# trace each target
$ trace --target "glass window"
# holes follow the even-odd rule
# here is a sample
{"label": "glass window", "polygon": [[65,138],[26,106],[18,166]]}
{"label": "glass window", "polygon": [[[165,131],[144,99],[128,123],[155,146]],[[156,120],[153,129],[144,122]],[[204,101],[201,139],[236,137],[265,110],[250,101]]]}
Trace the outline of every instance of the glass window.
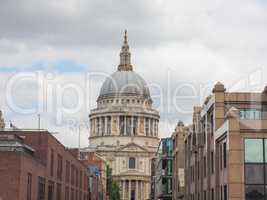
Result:
{"label": "glass window", "polygon": [[261,164],[246,164],[245,167],[245,183],[248,184],[264,184],[264,166]]}
{"label": "glass window", "polygon": [[245,162],[248,163],[254,162],[255,163],[262,163],[263,161],[263,140],[261,139],[245,139]]}
{"label": "glass window", "polygon": [[147,137],[149,134],[149,119],[147,118],[145,118],[145,133]]}
{"label": "glass window", "polygon": [[135,169],[135,158],[131,157],[129,159],[129,169]]}
{"label": "glass window", "polygon": [[240,112],[240,118],[242,119],[257,120],[258,120],[262,118],[261,115],[261,111],[256,109],[241,109]]}
{"label": "glass window", "polygon": [[119,119],[120,133],[120,135],[124,135],[124,130],[125,126],[124,121],[124,116],[120,116]]}
{"label": "glass window", "polygon": [[107,119],[107,135],[110,135],[111,133],[111,116],[108,116]]}
{"label": "glass window", "polygon": [[133,134],[136,135],[137,135],[137,132],[138,124],[137,121],[138,123],[137,119],[138,120],[136,116],[133,118]]}
{"label": "glass window", "polygon": [[132,120],[130,116],[127,116],[126,119],[126,133],[127,135],[131,135],[131,120]]}
{"label": "glass window", "polygon": [[247,185],[245,191],[246,189],[246,200],[264,200],[264,187],[261,185]]}

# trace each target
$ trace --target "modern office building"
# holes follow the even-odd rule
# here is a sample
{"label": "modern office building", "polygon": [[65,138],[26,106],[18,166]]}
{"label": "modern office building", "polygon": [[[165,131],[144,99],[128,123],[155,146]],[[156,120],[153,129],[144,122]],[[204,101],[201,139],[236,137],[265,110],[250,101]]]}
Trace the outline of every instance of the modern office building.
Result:
{"label": "modern office building", "polygon": [[236,92],[227,92],[223,84],[217,83],[214,87],[211,95],[209,95],[202,106],[194,108],[192,129],[189,129],[185,141],[185,200],[252,200],[265,199],[267,195],[267,119],[266,110],[267,112],[267,87],[261,92],[256,93]]}
{"label": "modern office building", "polygon": [[117,180],[121,188],[121,200],[144,200],[149,198],[150,190],[151,164],[151,159],[156,152],[159,140],[158,135],[159,112],[152,107],[152,101],[148,87],[144,79],[133,70],[127,37],[127,33],[125,31],[124,40],[120,55],[120,63],[116,71],[111,76],[107,77],[102,86],[97,101],[97,108],[91,110],[89,117],[90,119],[90,135],[89,140],[90,146],[95,146],[97,152],[107,163],[112,169],[113,180]]}
{"label": "modern office building", "polygon": [[152,198],[155,200],[171,200],[172,198],[172,188],[173,188],[172,184],[173,180],[172,181],[173,175],[173,143],[172,138],[162,138],[159,144],[159,146],[157,151],[154,165],[155,167],[154,172],[155,170],[155,174],[152,181],[153,181],[153,185],[152,189],[154,189]]}
{"label": "modern office building", "polygon": [[0,184],[0,199],[7,200],[51,200],[55,199],[60,200],[87,200],[90,198],[89,193],[89,175],[87,167],[84,165],[49,132],[44,130],[2,130],[0,133],[0,175],[1,179]]}

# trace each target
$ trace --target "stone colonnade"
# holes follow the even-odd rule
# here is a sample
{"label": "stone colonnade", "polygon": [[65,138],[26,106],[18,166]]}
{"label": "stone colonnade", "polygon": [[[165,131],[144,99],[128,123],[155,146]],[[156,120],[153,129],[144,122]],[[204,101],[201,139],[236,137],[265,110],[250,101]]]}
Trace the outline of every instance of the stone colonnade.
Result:
{"label": "stone colonnade", "polygon": [[122,180],[120,181],[121,191],[121,200],[145,200],[148,198],[149,186],[147,182],[138,180]]}
{"label": "stone colonnade", "polygon": [[90,125],[92,136],[99,136],[114,135],[114,130],[115,128],[117,134],[115,135],[129,136],[133,136],[140,135],[156,137],[158,136],[158,126],[159,120],[151,117],[136,116],[121,115],[117,116],[105,116],[95,117],[90,119],[91,127]]}

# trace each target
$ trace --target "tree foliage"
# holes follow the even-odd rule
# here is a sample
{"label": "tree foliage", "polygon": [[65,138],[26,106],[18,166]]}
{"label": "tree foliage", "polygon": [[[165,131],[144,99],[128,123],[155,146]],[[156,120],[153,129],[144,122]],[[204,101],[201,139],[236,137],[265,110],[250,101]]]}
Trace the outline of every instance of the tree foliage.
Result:
{"label": "tree foliage", "polygon": [[120,200],[120,188],[117,182],[113,180],[112,175],[112,169],[108,166],[107,165],[106,176],[106,183],[107,193],[109,197],[110,200]]}

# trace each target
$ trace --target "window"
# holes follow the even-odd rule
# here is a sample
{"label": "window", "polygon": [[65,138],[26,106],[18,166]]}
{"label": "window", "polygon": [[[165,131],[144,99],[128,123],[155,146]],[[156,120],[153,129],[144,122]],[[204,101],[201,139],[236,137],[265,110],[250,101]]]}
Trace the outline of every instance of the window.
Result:
{"label": "window", "polygon": [[145,133],[147,137],[149,134],[149,118],[145,118]]}
{"label": "window", "polygon": [[260,115],[262,115],[261,111],[256,109],[240,109],[240,118],[242,119],[255,120],[259,120],[263,117]]}
{"label": "window", "polygon": [[213,175],[214,171],[214,153],[215,152],[211,151],[211,172]]}
{"label": "window", "polygon": [[74,169],[75,171],[74,166],[72,163],[71,168],[71,184],[74,185]]}
{"label": "window", "polygon": [[131,157],[129,159],[129,169],[134,169],[137,167],[135,165],[137,164],[134,162],[136,162],[135,158]]}
{"label": "window", "polygon": [[59,183],[57,183],[57,189],[56,200],[61,200],[61,184]]}
{"label": "window", "polygon": [[[264,163],[266,163],[266,160],[263,155],[264,155],[264,151],[266,151],[266,140],[264,139],[245,139],[244,143],[245,151],[245,190],[246,200],[252,200],[256,199],[263,200],[264,198],[264,190],[267,186],[267,181],[266,183],[267,177],[266,168]],[[265,191],[265,195],[266,197],[266,193]]]}
{"label": "window", "polygon": [[211,200],[214,200],[214,188],[212,188],[211,191]]}
{"label": "window", "polygon": [[101,119],[97,118],[96,121],[97,134],[99,137],[100,133],[100,120]]}
{"label": "window", "polygon": [[76,179],[74,180],[76,180],[75,185],[78,186],[79,180],[78,181],[79,177],[79,173],[77,168],[76,167],[75,174]]}
{"label": "window", "polygon": [[54,172],[54,151],[52,148],[51,150],[50,154],[51,152],[50,159],[50,176],[53,176]]}
{"label": "window", "polygon": [[264,184],[264,165],[258,164],[246,164],[245,167],[245,180],[246,184]]}
{"label": "window", "polygon": [[79,187],[82,188],[82,183],[83,175],[82,171],[80,171],[80,175],[79,182],[80,180],[79,185]]}
{"label": "window", "polygon": [[65,188],[65,200],[69,200],[69,187],[67,185]]}
{"label": "window", "polygon": [[214,126],[213,117],[213,113],[210,117],[210,126],[211,136],[213,136],[214,132],[213,134],[214,130]]}
{"label": "window", "polygon": [[54,182],[50,181],[48,183],[48,200],[53,200],[54,198]]}
{"label": "window", "polygon": [[224,185],[223,189],[224,187],[224,200],[227,200],[227,185]]}
{"label": "window", "polygon": [[111,133],[111,118],[109,115],[107,118],[107,135],[110,135]]}
{"label": "window", "polygon": [[103,117],[101,117],[101,135],[103,136],[105,132],[105,118]]}
{"label": "window", "polygon": [[27,200],[31,200],[31,196],[32,186],[32,174],[30,173],[28,173],[27,180]]}
{"label": "window", "polygon": [[138,125],[137,121],[138,123],[138,118],[135,116],[134,115],[133,122],[133,134],[136,135],[137,135],[137,130]]}
{"label": "window", "polygon": [[206,156],[204,156],[203,163],[204,168],[203,166],[204,173],[204,177],[206,177],[206,170],[207,172],[206,167]]}
{"label": "window", "polygon": [[154,128],[153,133],[154,131],[154,136],[157,136],[157,120],[154,120],[154,124],[153,122],[154,126]]}
{"label": "window", "polygon": [[119,119],[119,125],[120,131],[120,135],[124,135],[125,124],[123,123],[125,123],[124,120],[124,116],[120,116]]}
{"label": "window", "polygon": [[226,168],[227,166],[227,151],[226,142],[224,142],[223,145],[223,167]]}
{"label": "window", "polygon": [[149,131],[151,136],[153,136],[153,119],[150,119],[150,131]]}
{"label": "window", "polygon": [[45,200],[45,178],[41,177],[38,177],[38,198],[36,199],[41,200]]}
{"label": "window", "polygon": [[126,118],[126,133],[128,136],[131,135],[131,118],[132,117],[128,116]]}
{"label": "window", "polygon": [[68,161],[66,161],[66,178],[65,178],[67,183],[69,183],[70,175],[70,162]]}
{"label": "window", "polygon": [[57,166],[57,178],[61,180],[62,178],[62,170],[63,172],[62,167],[63,167],[62,164],[62,160],[63,160],[61,155],[58,154],[57,157],[58,161]]}
{"label": "window", "polygon": [[71,192],[71,200],[74,200],[75,199],[74,194],[74,189],[72,187]]}
{"label": "window", "polygon": [[245,139],[245,162],[248,163],[262,163],[263,161],[263,140],[261,139]]}
{"label": "window", "polygon": [[245,192],[246,200],[264,200],[264,186],[260,185],[246,185],[245,190],[246,194]]}

